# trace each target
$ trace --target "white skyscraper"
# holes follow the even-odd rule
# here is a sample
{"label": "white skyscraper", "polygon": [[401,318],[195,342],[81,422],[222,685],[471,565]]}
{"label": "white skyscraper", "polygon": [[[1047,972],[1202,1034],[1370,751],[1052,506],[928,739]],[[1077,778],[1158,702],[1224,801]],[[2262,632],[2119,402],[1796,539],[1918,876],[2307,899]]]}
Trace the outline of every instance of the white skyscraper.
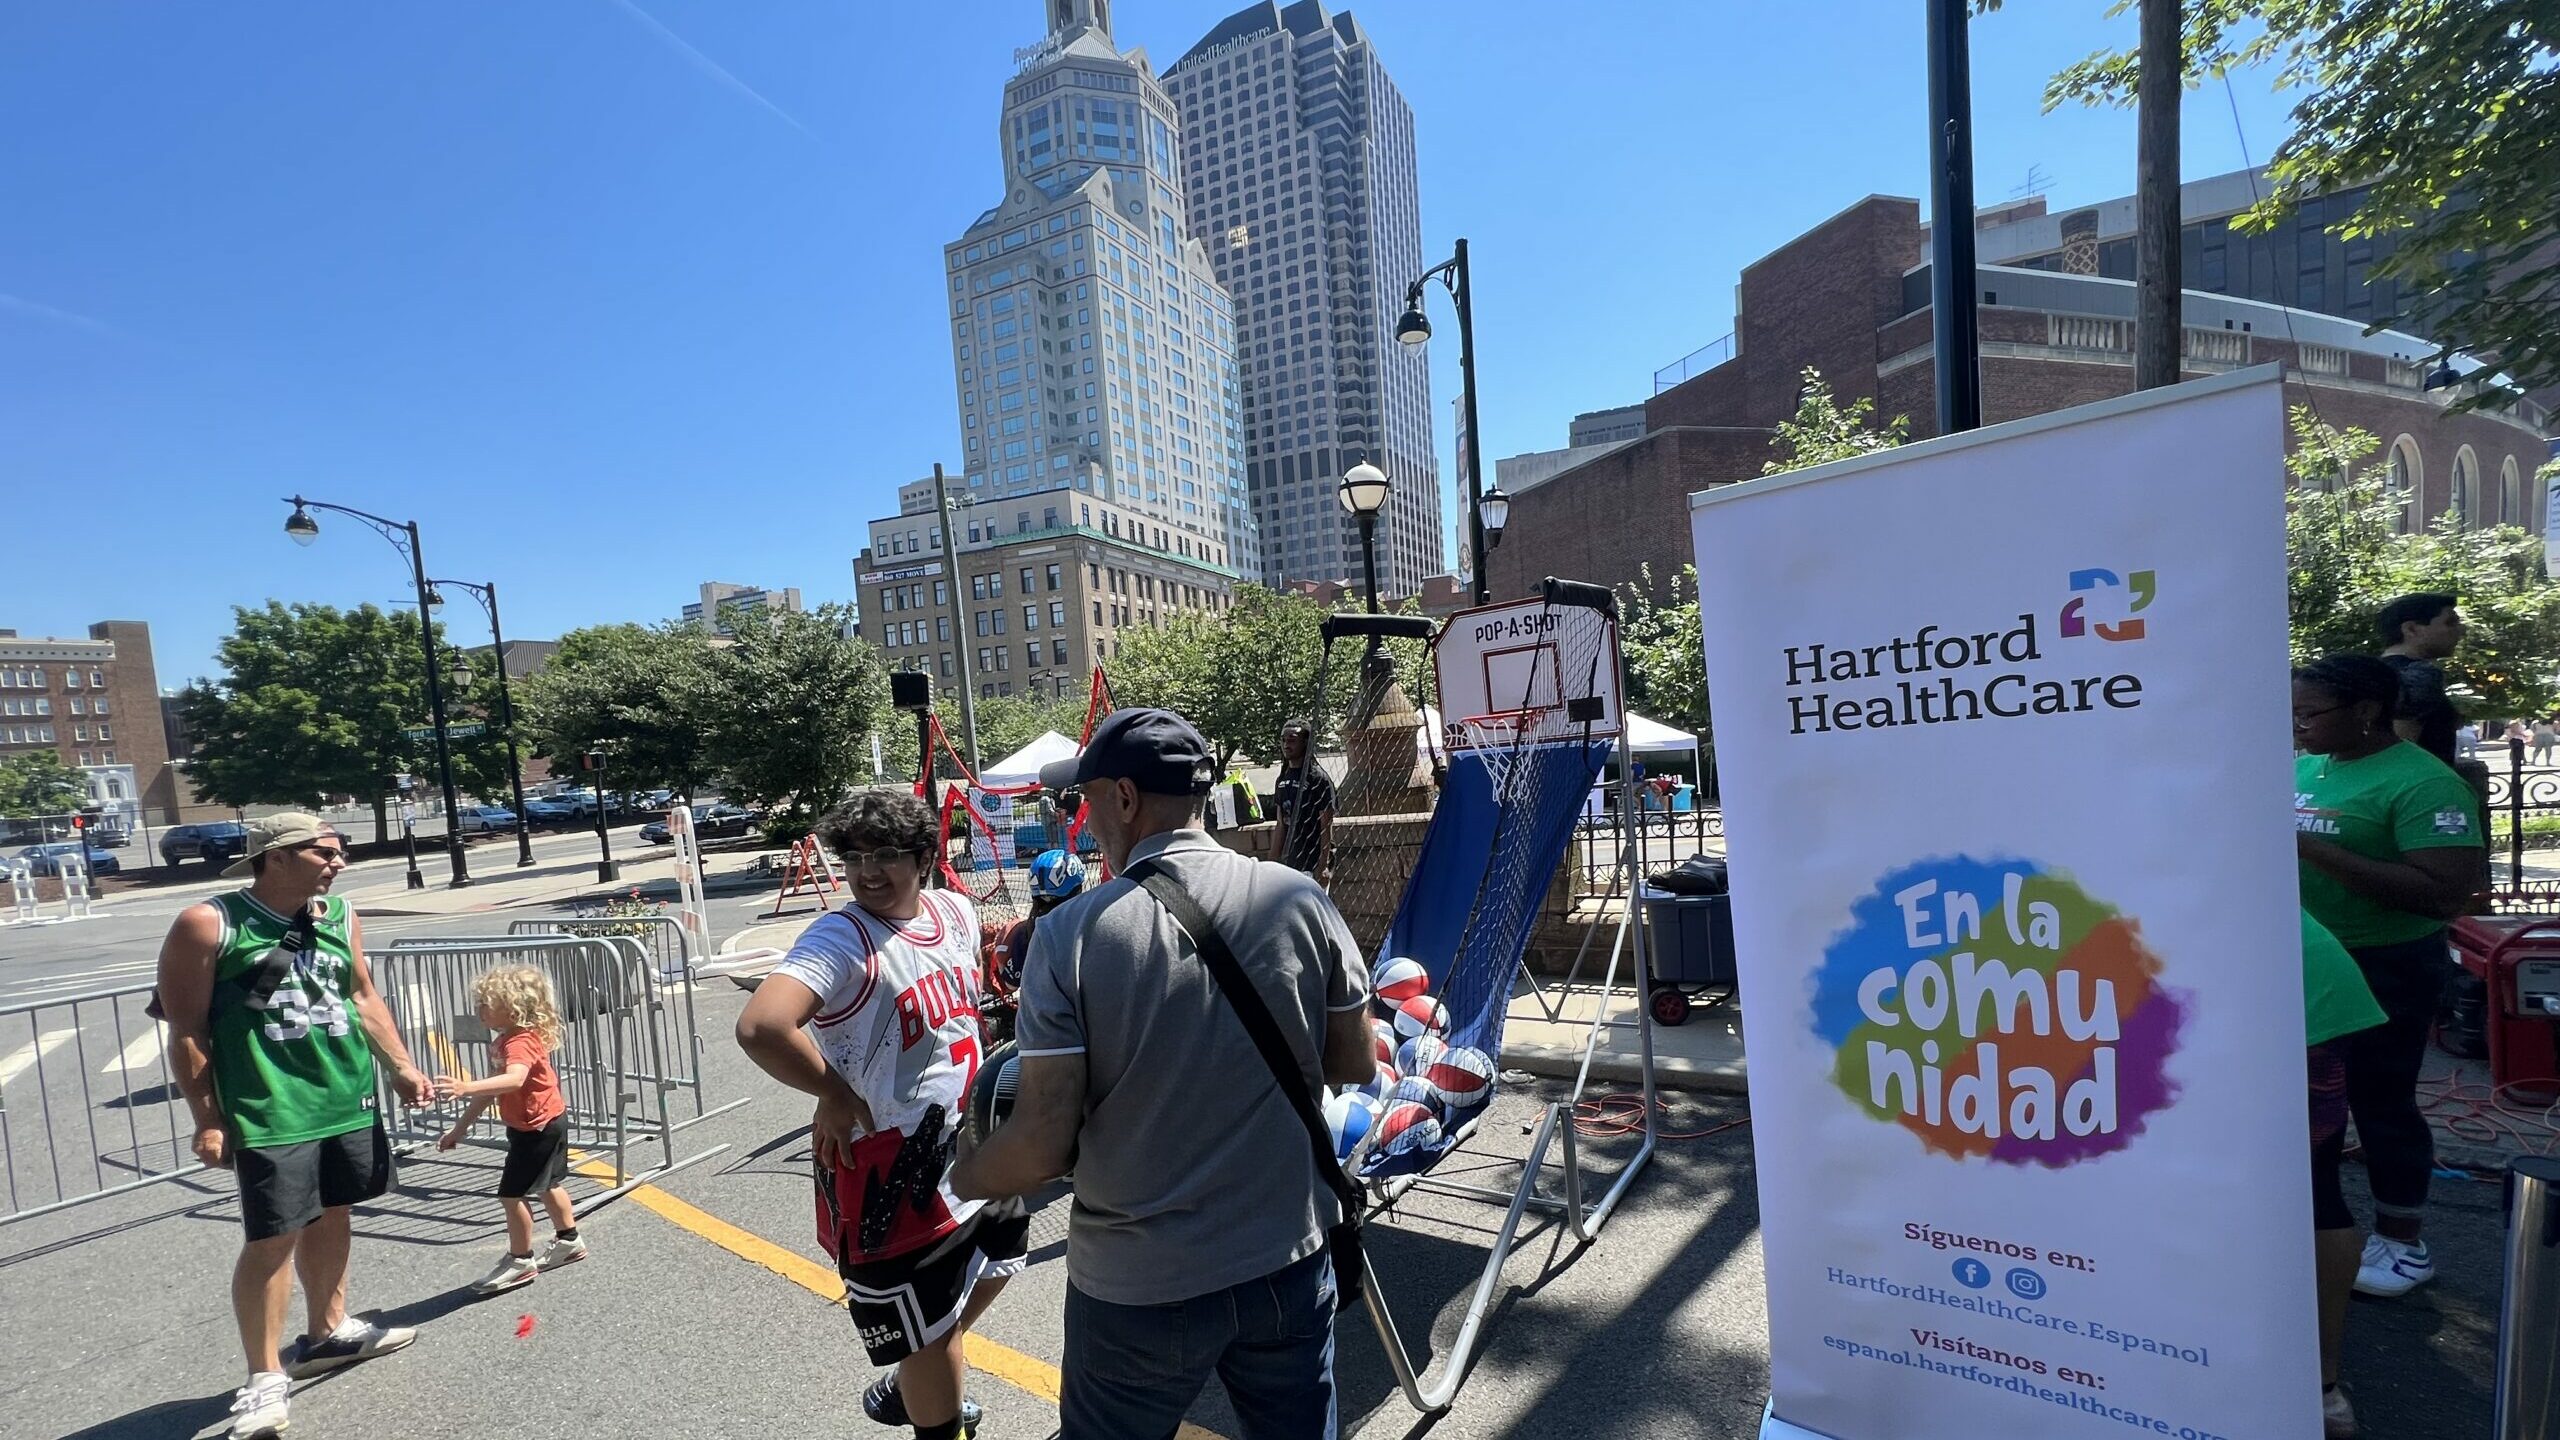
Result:
{"label": "white skyscraper", "polygon": [[945,250],[967,497],[1009,516],[1022,496],[1047,495],[1064,524],[1194,564],[1223,592],[1226,579],[1260,577],[1263,565],[1245,485],[1233,309],[1202,247],[1187,230],[1177,110],[1140,50],[1123,54],[1111,39],[1109,0],[1048,0],[1049,33],[1023,52],[1002,107],[1005,196]]}
{"label": "white skyscraper", "polygon": [[1236,299],[1238,361],[1244,371],[1245,459],[1266,581],[1358,577],[1361,567],[1357,527],[1335,500],[1341,474],[1365,458],[1385,470],[1395,485],[1377,537],[1380,584],[1390,595],[1418,594],[1425,576],[1447,572],[1426,358],[1391,335],[1409,283],[1424,270],[1413,115],[1351,13],[1329,15],[1319,0],[1283,5],[1266,0],[1223,21],[1166,72],[1164,84],[1181,107],[1191,228],[1209,244],[1218,279]]}

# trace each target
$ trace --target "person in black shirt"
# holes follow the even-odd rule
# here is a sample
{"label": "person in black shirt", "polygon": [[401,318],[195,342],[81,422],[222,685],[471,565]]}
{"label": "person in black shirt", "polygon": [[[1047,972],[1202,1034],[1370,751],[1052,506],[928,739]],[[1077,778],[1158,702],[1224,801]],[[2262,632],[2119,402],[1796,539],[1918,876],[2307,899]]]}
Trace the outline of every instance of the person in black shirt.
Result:
{"label": "person in black shirt", "polygon": [[2412,741],[2451,767],[2457,763],[2456,734],[2463,720],[2449,697],[2441,661],[2456,652],[2465,631],[2454,594],[2421,592],[2393,600],[2380,611],[2377,627],[2386,647],[2381,658],[2400,674],[2401,690],[2395,727],[2402,738]]}
{"label": "person in black shirt", "polygon": [[1313,756],[1310,727],[1302,721],[1291,721],[1282,732],[1283,763],[1273,788],[1280,828],[1279,856],[1282,862],[1329,885],[1333,857],[1334,785]]}

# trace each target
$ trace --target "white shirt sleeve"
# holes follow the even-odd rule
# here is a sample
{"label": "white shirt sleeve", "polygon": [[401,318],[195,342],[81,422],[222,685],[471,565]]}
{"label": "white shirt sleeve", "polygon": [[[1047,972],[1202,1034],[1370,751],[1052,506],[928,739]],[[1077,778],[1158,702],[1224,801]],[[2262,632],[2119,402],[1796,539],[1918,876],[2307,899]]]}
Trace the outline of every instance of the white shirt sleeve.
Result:
{"label": "white shirt sleeve", "polygon": [[819,1010],[815,1023],[822,1025],[834,1022],[862,1006],[876,974],[872,949],[862,931],[845,916],[832,912],[819,918],[804,931],[774,972],[798,980],[819,997]]}

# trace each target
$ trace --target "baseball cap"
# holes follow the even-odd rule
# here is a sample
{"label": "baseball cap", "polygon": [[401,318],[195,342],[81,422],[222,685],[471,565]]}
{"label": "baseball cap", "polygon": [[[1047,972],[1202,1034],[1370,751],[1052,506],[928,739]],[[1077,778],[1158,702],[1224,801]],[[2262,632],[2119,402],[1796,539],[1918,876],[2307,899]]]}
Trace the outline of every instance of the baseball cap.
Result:
{"label": "baseball cap", "polygon": [[224,878],[236,878],[252,873],[252,858],[271,850],[294,848],[310,844],[334,834],[329,825],[318,816],[305,812],[282,812],[245,822],[246,847],[241,857],[220,872]]}
{"label": "baseball cap", "polygon": [[1206,794],[1211,785],[1214,765],[1207,742],[1190,722],[1174,711],[1154,708],[1131,708],[1114,711],[1096,725],[1081,755],[1043,766],[1039,778],[1043,787],[1062,791],[1102,779],[1128,779],[1144,793],[1172,795]]}

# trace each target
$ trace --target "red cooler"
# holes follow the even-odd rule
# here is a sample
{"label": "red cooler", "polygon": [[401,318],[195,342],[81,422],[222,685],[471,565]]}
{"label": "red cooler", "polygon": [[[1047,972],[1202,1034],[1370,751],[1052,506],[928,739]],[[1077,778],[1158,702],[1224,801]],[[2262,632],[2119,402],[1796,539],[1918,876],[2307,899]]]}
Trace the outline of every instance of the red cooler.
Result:
{"label": "red cooler", "polygon": [[2482,980],[2488,990],[2487,1045],[2493,1085],[2518,1087],[2517,1101],[2547,1104],[2560,1097],[2560,917],[2483,916],[2459,918],[2450,929],[2455,955],[2464,968]]}

